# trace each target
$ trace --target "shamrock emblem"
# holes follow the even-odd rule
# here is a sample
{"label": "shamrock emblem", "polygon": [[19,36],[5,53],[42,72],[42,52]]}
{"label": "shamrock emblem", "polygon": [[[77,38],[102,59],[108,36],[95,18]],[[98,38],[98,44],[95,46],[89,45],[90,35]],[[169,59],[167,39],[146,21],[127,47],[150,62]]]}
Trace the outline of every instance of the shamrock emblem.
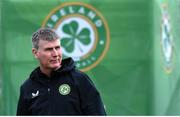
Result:
{"label": "shamrock emblem", "polygon": [[[73,51],[76,45],[78,49],[82,52],[83,52],[83,46],[89,45],[91,41],[90,36],[90,32],[88,28],[80,28],[77,22],[75,21],[71,21],[70,23],[66,24],[62,27],[63,32],[67,34],[69,36],[63,37],[62,36],[61,44],[65,49],[68,53],[74,52]],[[77,41],[78,43],[75,42]]]}
{"label": "shamrock emblem", "polygon": [[60,94],[65,95],[69,94],[71,90],[70,86],[67,84],[62,84],[59,88],[59,90]]}

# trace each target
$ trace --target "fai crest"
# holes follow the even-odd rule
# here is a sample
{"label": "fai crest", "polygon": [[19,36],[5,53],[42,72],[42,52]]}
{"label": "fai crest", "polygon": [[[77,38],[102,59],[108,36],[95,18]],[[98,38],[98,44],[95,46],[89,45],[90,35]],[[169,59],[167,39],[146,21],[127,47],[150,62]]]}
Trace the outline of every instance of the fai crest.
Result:
{"label": "fai crest", "polygon": [[64,84],[60,85],[59,89],[59,93],[62,95],[68,95],[70,93],[71,89],[69,85],[67,84]]}
{"label": "fai crest", "polygon": [[172,28],[170,24],[170,19],[167,8],[167,4],[163,4],[162,7],[162,18],[161,31],[162,29],[161,36],[161,45],[163,57],[163,62],[165,67],[164,67],[167,73],[170,73],[172,71],[174,63],[173,56],[174,56],[173,52],[174,54],[174,49],[173,40],[172,31],[171,27]]}
{"label": "fai crest", "polygon": [[44,21],[42,25],[42,27],[46,27],[53,28],[56,30],[59,35],[61,39],[61,44],[64,58],[68,57],[72,57],[76,63],[76,65],[79,69],[83,71],[87,71],[93,68],[94,67],[102,60],[106,53],[109,47],[110,39],[109,29],[107,24],[103,16],[92,6],[91,5],[79,2],[67,2],[69,3],[64,3],[59,6],[51,11]]}

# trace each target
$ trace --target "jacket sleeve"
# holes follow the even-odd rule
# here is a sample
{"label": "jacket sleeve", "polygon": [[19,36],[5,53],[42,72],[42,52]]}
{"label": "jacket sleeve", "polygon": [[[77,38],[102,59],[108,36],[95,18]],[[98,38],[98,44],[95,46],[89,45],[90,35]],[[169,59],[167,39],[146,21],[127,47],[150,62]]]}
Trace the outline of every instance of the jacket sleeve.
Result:
{"label": "jacket sleeve", "polygon": [[81,107],[82,111],[84,115],[106,115],[106,114],[102,100],[100,94],[93,83],[90,79],[86,74],[83,74],[83,78],[81,78],[79,89],[80,93]]}
{"label": "jacket sleeve", "polygon": [[21,85],[20,91],[20,95],[18,103],[16,115],[30,115],[30,113],[28,111],[28,103],[26,99],[25,101],[24,94],[23,92],[24,92],[22,87]]}

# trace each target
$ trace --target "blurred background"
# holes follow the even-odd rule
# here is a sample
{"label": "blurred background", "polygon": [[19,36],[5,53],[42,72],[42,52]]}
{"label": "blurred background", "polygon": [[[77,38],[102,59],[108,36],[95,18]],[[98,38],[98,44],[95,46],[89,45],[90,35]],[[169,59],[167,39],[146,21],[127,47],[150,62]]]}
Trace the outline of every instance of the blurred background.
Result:
{"label": "blurred background", "polygon": [[[30,73],[38,64],[32,55],[31,50],[31,37],[32,33],[45,24],[49,15],[62,6],[67,3],[76,2],[86,4],[93,10],[97,11],[100,16],[104,18],[103,22],[106,26],[105,35],[104,39],[110,41],[106,45],[106,50],[102,51],[104,55],[91,68],[84,70],[92,79],[100,92],[108,115],[180,115],[180,71],[179,73],[180,65],[180,0],[1,0],[0,3],[0,115],[15,115],[16,113],[20,85],[28,78]],[[109,38],[107,34],[109,31]]]}

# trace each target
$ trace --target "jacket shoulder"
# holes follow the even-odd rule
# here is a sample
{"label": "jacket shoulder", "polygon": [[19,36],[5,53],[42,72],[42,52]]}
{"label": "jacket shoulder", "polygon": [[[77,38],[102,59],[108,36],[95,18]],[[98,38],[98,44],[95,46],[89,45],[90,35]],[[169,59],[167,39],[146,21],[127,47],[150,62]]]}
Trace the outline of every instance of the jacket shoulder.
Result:
{"label": "jacket shoulder", "polygon": [[26,90],[33,86],[33,82],[32,79],[29,78],[25,80],[21,86],[21,89]]}
{"label": "jacket shoulder", "polygon": [[79,70],[75,69],[73,73],[72,71],[72,75],[73,75],[75,79],[80,80],[90,80],[89,76],[85,73]]}
{"label": "jacket shoulder", "polygon": [[86,87],[90,85],[94,87],[95,87],[93,82],[87,74],[77,69],[75,69],[73,73],[72,71],[73,78],[76,82],[77,84],[82,85]]}
{"label": "jacket shoulder", "polygon": [[77,69],[75,69],[73,73],[74,75],[79,77],[82,78],[87,78],[89,76],[87,74]]}

